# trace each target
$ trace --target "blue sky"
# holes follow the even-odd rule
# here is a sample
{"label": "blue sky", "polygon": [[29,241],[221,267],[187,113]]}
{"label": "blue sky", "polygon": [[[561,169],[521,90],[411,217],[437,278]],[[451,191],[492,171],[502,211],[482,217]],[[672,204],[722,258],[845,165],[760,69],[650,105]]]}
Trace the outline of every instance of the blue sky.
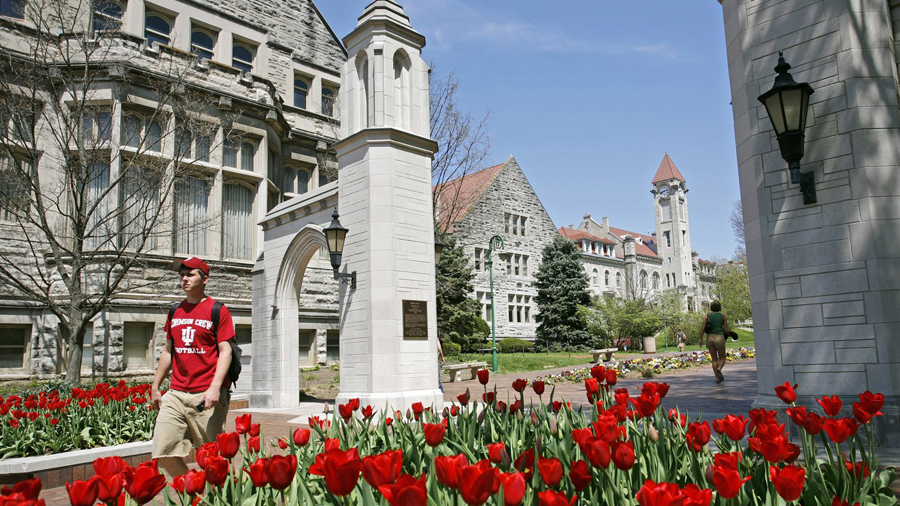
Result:
{"label": "blue sky", "polygon": [[[488,128],[493,139],[492,162],[499,163],[514,154],[557,227],[579,223],[585,213],[610,218],[612,226],[645,233],[654,228],[650,182],[666,151],[687,180],[692,246],[703,258],[731,256],[735,243],[727,218],[739,193],[721,6],[714,0],[570,0],[563,2],[540,2],[532,0],[400,0],[415,29],[427,38],[423,58],[433,62],[438,76],[453,71],[459,80],[461,104],[476,116],[493,111]],[[314,0],[339,38],[349,34],[369,0]]]}

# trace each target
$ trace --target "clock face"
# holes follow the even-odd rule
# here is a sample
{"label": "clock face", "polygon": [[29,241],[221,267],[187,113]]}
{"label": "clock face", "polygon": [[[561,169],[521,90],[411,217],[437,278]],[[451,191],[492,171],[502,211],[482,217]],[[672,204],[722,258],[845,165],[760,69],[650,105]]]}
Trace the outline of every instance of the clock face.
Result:
{"label": "clock face", "polygon": [[662,187],[661,187],[659,191],[660,195],[666,197],[664,196],[669,196],[670,191],[670,187],[667,185]]}

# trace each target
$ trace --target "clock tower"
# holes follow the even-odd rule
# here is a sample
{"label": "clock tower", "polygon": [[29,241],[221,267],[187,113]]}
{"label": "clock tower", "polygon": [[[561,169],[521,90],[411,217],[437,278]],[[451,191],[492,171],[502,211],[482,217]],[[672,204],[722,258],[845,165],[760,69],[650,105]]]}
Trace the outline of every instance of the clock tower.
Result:
{"label": "clock tower", "polygon": [[677,288],[689,294],[695,285],[692,262],[689,221],[686,195],[688,191],[685,180],[668,154],[666,153],[653,179],[651,192],[654,198],[657,252],[662,261],[662,287],[666,289]]}

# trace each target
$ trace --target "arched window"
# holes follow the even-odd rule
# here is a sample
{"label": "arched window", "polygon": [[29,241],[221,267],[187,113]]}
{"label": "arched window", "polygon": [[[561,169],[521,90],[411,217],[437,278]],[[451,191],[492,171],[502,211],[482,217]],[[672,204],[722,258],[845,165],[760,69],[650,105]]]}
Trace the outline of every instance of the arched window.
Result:
{"label": "arched window", "polygon": [[122,5],[114,0],[94,0],[93,27],[94,31],[115,30],[121,26],[121,21],[124,9]]}
{"label": "arched window", "polygon": [[215,40],[214,36],[205,31],[196,28],[192,31],[191,42],[191,51],[200,58],[212,59]]}
{"label": "arched window", "polygon": [[307,104],[308,94],[310,86],[307,80],[297,77],[294,81],[294,106],[303,109],[307,109]]}
{"label": "arched window", "polygon": [[230,182],[225,184],[223,188],[223,250],[225,258],[250,260],[252,256],[253,230],[252,215],[254,191],[243,183]]}
{"label": "arched window", "polygon": [[304,194],[309,190],[309,171],[303,168],[287,167],[285,169],[285,175],[284,190],[289,193]]}
{"label": "arched window", "polygon": [[232,66],[239,69],[244,73],[248,73],[252,72],[253,67],[254,53],[253,49],[246,45],[237,43],[233,47],[233,55]]}
{"label": "arched window", "polygon": [[622,281],[621,278],[621,273],[617,272],[616,275],[616,286],[619,288],[621,288]]}
{"label": "arched window", "polygon": [[605,286],[609,286],[610,284],[610,273],[607,269],[604,274],[605,282]]}
{"label": "arched window", "polygon": [[642,270],[640,273],[640,285],[641,289],[646,290],[648,287],[648,275],[646,271]]}
{"label": "arched window", "polygon": [[654,273],[652,277],[652,286],[654,290],[658,290],[660,287],[660,278],[658,273]]}
{"label": "arched window", "polygon": [[306,193],[309,189],[309,172],[304,169],[297,169],[297,186],[296,193],[301,194]]}
{"label": "arched window", "polygon": [[595,287],[599,285],[599,274],[597,269],[593,269],[592,274],[592,283]]}
{"label": "arched window", "polygon": [[321,106],[322,110],[322,114],[328,117],[334,117],[335,112],[336,92],[332,88],[323,87],[322,92]]}
{"label": "arched window", "polygon": [[148,13],[145,19],[145,37],[150,45],[155,42],[161,45],[170,45],[171,24],[168,20],[161,16],[156,14]]}

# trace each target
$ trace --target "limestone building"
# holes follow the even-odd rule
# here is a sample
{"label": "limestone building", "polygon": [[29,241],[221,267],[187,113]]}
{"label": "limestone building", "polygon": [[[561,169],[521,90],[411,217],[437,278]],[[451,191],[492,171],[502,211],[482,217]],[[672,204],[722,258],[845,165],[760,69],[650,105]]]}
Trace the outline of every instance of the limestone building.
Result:
{"label": "limestone building", "polygon": [[605,216],[599,223],[588,213],[577,227],[561,227],[560,233],[574,242],[582,252],[582,258],[592,291],[596,295],[608,294],[631,299],[652,300],[665,290],[676,290],[685,296],[686,309],[692,312],[708,307],[715,278],[715,265],[702,259],[691,248],[686,181],[667,152],[651,182],[655,223],[653,234],[643,234],[612,227]]}
{"label": "limestone building", "polygon": [[[89,154],[98,158],[91,168],[98,172],[86,194],[111,209],[150,207],[165,200],[163,215],[171,217],[154,234],[125,285],[89,323],[82,364],[83,376],[146,374],[151,372],[165,337],[162,331],[168,306],[182,297],[169,266],[173,256],[200,256],[213,267],[208,293],[230,306],[248,367],[252,358],[250,272],[262,248],[262,229],[257,224],[279,203],[314,191],[337,178],[332,146],[340,133],[338,94],[346,52],[311,0],[275,0],[267,2],[177,0],[82,2],[79,18],[60,21],[72,31],[50,30],[37,1],[8,0],[0,11],[0,45],[5,54],[17,57],[35,44],[36,33],[53,40],[90,41],[82,47],[103,49],[84,57],[93,64],[90,87],[69,97],[48,97],[69,104],[76,99],[86,99],[92,112],[77,129],[103,145]],[[53,375],[64,371],[64,341],[53,313],[8,285],[0,287],[0,379]],[[337,359],[337,291],[324,253],[313,260],[299,296],[299,366]],[[8,188],[17,184],[15,169],[25,167],[49,179],[64,171],[59,161],[75,153],[54,153],[52,124],[61,118],[45,111],[33,119],[34,137],[14,138],[6,133],[20,126],[5,113],[2,183]],[[158,192],[135,204],[128,191],[107,192],[124,167],[140,158],[175,171],[187,168],[169,200]],[[178,109],[162,100],[162,93],[152,78],[176,68],[180,95],[195,95],[204,104],[197,113],[205,132],[178,124]],[[7,191],[3,198],[0,225],[6,255],[21,255],[22,264],[35,264],[22,239],[23,221],[15,219],[15,203]],[[102,241],[89,247],[92,255],[121,255],[128,252],[132,220],[111,222]],[[27,83],[19,82],[3,91],[27,96]],[[4,83],[16,81],[7,72]],[[5,94],[4,110],[11,94]]]}
{"label": "limestone building", "polygon": [[[798,385],[798,402],[818,411],[816,396],[842,395],[846,417],[855,394],[867,390],[885,394],[884,416],[874,419],[884,445],[900,446],[900,215],[900,109],[898,105],[898,54],[896,42],[900,36],[900,4],[894,0],[789,2],[769,0],[720,0],[724,21],[746,245],[756,343],[759,393],[756,406],[783,409],[772,388],[786,381]],[[817,202],[805,205],[797,184],[792,183],[767,112],[756,98],[772,87],[781,50],[796,82],[808,82],[815,91],[809,102],[804,158],[800,162],[801,171],[814,174]]]}

